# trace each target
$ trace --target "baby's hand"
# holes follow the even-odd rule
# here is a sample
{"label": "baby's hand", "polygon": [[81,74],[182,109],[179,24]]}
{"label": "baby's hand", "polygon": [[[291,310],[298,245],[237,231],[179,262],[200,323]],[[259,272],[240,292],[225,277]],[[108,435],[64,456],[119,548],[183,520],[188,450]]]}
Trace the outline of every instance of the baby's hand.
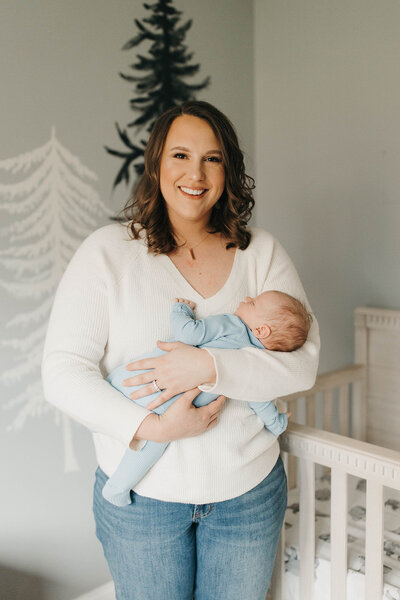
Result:
{"label": "baby's hand", "polygon": [[181,298],[175,298],[175,302],[183,303],[189,306],[190,309],[191,307],[191,310],[194,310],[196,305],[195,304],[195,303],[189,300],[188,300]]}

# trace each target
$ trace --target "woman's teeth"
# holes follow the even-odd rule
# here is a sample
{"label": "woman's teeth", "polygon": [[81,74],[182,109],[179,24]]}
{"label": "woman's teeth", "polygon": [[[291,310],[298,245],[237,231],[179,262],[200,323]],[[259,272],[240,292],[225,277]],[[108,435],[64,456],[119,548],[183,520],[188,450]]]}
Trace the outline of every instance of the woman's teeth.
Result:
{"label": "woman's teeth", "polygon": [[206,190],[206,189],[197,190],[180,186],[180,189],[186,193],[196,196],[203,194]]}

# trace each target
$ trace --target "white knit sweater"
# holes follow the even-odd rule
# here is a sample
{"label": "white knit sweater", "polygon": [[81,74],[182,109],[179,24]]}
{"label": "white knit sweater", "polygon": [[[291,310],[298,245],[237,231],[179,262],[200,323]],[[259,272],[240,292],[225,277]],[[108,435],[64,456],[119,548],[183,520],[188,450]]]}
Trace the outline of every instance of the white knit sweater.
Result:
{"label": "white knit sweater", "polygon": [[[148,413],[113,388],[104,379],[114,368],[153,349],[157,340],[171,340],[169,315],[173,298],[182,297],[195,301],[197,318],[224,312],[232,312],[246,295],[254,296],[268,289],[282,290],[307,303],[304,291],[292,263],[279,243],[269,233],[253,228],[251,243],[245,251],[237,250],[230,276],[224,285],[214,296],[204,299],[192,288],[167,256],[149,254],[143,240],[130,240],[125,226],[114,224],[98,229],[83,242],[68,266],[57,291],[47,333],[42,369],[44,391],[46,399],[92,431],[99,466],[108,476],[114,472],[136,430]],[[216,385],[201,387],[227,396],[218,425],[200,436],[186,438],[170,443],[164,455],[135,488],[138,494],[162,500],[201,504],[225,500],[242,494],[258,484],[272,469],[279,453],[278,442],[248,406],[247,401],[261,402],[311,387],[316,377],[319,347],[318,326],[314,318],[307,343],[294,353],[283,353],[251,348],[237,350],[208,349],[215,362],[217,376]]]}

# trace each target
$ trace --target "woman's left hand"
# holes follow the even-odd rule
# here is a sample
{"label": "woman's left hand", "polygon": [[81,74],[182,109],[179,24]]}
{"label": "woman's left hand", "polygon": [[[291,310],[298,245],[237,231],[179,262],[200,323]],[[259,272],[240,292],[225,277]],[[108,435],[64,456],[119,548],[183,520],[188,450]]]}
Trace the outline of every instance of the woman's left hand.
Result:
{"label": "woman's left hand", "polygon": [[127,370],[137,370],[150,369],[149,371],[127,379],[122,382],[124,386],[144,385],[129,396],[134,400],[153,394],[155,390],[152,381],[156,381],[158,387],[163,390],[159,397],[146,407],[151,410],[159,406],[177,394],[187,391],[205,383],[215,383],[216,376],[213,359],[207,351],[179,342],[157,342],[158,347],[167,353],[162,356],[137,360],[127,365]]}

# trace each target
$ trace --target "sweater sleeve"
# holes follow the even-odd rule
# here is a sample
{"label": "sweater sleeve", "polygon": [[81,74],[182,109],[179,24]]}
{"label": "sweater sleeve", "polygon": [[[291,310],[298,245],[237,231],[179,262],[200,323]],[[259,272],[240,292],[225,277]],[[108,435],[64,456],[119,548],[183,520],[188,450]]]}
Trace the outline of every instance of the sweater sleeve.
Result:
{"label": "sweater sleeve", "polygon": [[150,413],[145,409],[138,406],[116,390],[104,379],[99,366],[107,343],[109,318],[108,308],[107,262],[97,242],[96,232],[85,241],[74,255],[61,280],[57,290],[48,326],[42,363],[42,380],[45,399],[74,419],[93,431],[113,437],[128,446],[135,432],[143,420]]}
{"label": "sweater sleeve", "polygon": [[[202,391],[222,394],[228,397],[245,401],[260,402],[269,401],[299,391],[306,390],[312,387],[315,381],[318,365],[320,342],[318,324],[314,316],[307,340],[301,348],[292,352],[281,352],[265,350],[249,347],[238,350],[205,348],[214,359],[216,374],[216,384],[199,386]],[[311,310],[298,275],[290,259],[281,245],[274,238],[262,288],[257,293],[269,290],[277,290],[290,294],[305,304],[311,313]],[[260,256],[259,260],[266,260]]]}

